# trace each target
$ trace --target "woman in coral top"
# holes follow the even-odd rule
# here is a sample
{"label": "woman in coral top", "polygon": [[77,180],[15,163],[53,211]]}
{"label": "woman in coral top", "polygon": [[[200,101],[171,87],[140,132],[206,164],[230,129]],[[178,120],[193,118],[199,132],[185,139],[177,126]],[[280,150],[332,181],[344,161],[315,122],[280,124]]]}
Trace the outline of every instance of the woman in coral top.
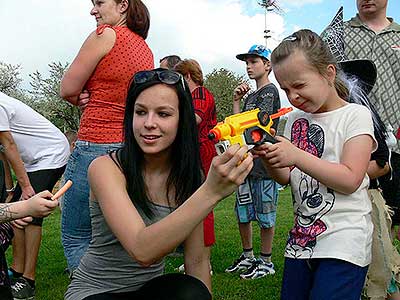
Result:
{"label": "woman in coral top", "polygon": [[123,121],[128,85],[133,74],[141,70],[146,70],[154,68],[154,61],[152,53],[145,41],[150,24],[149,13],[145,5],[139,0],[92,0],[94,6],[90,13],[96,18],[97,28],[85,41],[76,57],[62,79],[60,93],[61,97],[74,105],[80,106],[83,112],[75,148],[72,153],[65,172],[65,180],[71,179],[74,184],[65,195],[63,202],[62,217],[62,242],[70,273],[77,268],[81,258],[88,246],[91,238],[91,227],[89,211],[89,188],[87,180],[87,172],[89,164],[97,157],[120,147],[123,140]]}

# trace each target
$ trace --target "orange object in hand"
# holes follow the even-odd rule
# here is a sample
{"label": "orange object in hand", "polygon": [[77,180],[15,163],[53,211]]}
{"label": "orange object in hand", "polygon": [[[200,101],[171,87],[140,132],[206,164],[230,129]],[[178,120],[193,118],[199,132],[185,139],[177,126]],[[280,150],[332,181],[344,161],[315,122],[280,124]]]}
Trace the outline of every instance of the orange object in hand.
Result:
{"label": "orange object in hand", "polygon": [[59,198],[72,186],[73,182],[70,180],[69,180],[54,194],[51,198],[51,200],[55,200]]}

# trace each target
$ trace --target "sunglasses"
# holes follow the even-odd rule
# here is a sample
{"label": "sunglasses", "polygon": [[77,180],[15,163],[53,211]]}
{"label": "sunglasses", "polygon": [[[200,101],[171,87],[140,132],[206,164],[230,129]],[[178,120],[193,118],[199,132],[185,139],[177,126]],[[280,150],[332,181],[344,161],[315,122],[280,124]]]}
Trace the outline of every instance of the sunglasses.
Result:
{"label": "sunglasses", "polygon": [[134,75],[133,80],[135,84],[142,84],[150,81],[157,80],[163,83],[170,85],[174,85],[180,82],[181,82],[183,89],[184,90],[185,90],[185,86],[183,76],[180,74],[174,71],[166,69],[155,69],[157,70],[141,71],[138,72]]}
{"label": "sunglasses", "polygon": [[296,36],[292,35],[291,35],[287,37],[282,40],[283,41],[288,41],[292,42],[300,39]]}

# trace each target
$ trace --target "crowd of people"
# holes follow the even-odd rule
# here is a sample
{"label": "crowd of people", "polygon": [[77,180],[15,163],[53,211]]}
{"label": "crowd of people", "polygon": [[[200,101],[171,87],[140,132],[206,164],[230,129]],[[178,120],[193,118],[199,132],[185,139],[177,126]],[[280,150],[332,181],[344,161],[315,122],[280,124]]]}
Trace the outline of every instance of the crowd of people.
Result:
{"label": "crowd of people", "polygon": [[[390,131],[400,131],[400,55],[392,45],[400,45],[400,26],[386,15],[388,0],[357,0],[358,15],[343,23],[343,11],[339,10],[333,21],[321,35],[304,28],[287,37],[272,51],[263,45],[255,45],[235,58],[246,63],[247,76],[255,82],[256,90],[252,92],[249,83],[243,82],[232,91],[233,114],[257,109],[270,115],[282,108],[278,90],[269,77],[272,70],[280,87],[296,110],[289,114],[282,137],[276,135],[279,121],[275,119],[271,132],[276,141],[255,146],[231,145],[224,153],[217,155],[214,142],[208,138],[209,131],[217,124],[216,99],[204,85],[203,71],[198,61],[171,54],[160,59],[160,68],[155,68],[153,54],[146,41],[150,26],[150,12],[141,0],[94,0],[91,13],[96,19],[97,29],[89,35],[61,81],[60,96],[82,110],[79,132],[64,134],[46,119],[21,101],[0,93],[0,299],[35,300],[35,275],[41,240],[43,218],[61,206],[61,236],[70,282],[64,298],[69,300],[160,299],[212,299],[211,247],[216,243],[213,209],[225,198],[236,191],[235,211],[242,248],[238,257],[225,271],[249,280],[275,275],[272,250],[280,185],[290,185],[293,199],[294,224],[288,235],[280,299],[288,300],[327,299],[359,300],[362,294],[369,299],[399,299],[400,256],[393,245],[394,226],[400,223],[399,171],[400,143]],[[165,256],[178,250],[184,257],[183,273],[164,274]],[[60,178],[74,182],[59,202],[51,192]],[[258,221],[261,242],[259,256],[254,254],[251,221]],[[12,242],[12,263],[7,265],[5,251]],[[12,171],[17,179],[14,186]]]}

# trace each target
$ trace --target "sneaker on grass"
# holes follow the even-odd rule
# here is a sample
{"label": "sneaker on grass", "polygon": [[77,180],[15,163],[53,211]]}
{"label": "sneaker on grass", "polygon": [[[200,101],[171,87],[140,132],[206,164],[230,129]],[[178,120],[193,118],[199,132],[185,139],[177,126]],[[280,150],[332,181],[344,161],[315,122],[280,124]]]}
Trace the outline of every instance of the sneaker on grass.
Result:
{"label": "sneaker on grass", "polygon": [[15,282],[14,282],[11,287],[14,300],[34,300],[35,298],[35,289],[31,287],[29,283],[22,277],[16,279]]}
{"label": "sneaker on grass", "polygon": [[243,279],[255,279],[264,277],[267,275],[271,275],[275,274],[274,265],[271,261],[271,263],[267,263],[260,259],[255,259],[251,267],[249,267],[246,271],[239,275]]}
{"label": "sneaker on grass", "polygon": [[250,267],[251,267],[255,259],[254,257],[250,258],[246,258],[243,253],[242,253],[240,257],[239,258],[235,260],[233,264],[227,268],[226,268],[225,272],[230,273],[237,272],[241,272],[246,270]]}

